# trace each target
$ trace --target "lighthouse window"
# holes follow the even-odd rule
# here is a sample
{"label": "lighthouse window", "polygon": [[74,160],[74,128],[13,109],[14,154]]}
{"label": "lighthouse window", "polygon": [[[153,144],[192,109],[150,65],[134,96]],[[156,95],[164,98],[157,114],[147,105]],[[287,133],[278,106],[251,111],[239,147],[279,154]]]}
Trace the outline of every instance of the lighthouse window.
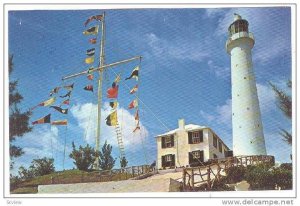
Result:
{"label": "lighthouse window", "polygon": [[245,76],[244,79],[247,79]]}
{"label": "lighthouse window", "polygon": [[249,106],[248,108],[247,106],[247,110],[250,110]]}
{"label": "lighthouse window", "polygon": [[257,126],[260,127],[259,123]]}

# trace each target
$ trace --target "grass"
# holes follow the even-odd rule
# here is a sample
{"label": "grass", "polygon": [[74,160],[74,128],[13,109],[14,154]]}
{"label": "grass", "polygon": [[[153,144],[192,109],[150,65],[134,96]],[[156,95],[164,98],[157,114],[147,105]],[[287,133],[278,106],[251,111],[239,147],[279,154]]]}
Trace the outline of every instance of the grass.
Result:
{"label": "grass", "polygon": [[132,177],[132,175],[123,173],[119,174],[115,174],[110,177],[111,176],[100,176],[98,171],[91,171],[89,172],[77,170],[73,169],[75,170],[68,170],[57,172],[52,173],[47,175],[36,177],[32,179],[21,182],[16,186],[18,187],[10,192],[13,194],[30,194],[37,193],[37,189],[38,185],[61,184],[66,184],[86,182],[102,182],[113,181],[124,180]]}

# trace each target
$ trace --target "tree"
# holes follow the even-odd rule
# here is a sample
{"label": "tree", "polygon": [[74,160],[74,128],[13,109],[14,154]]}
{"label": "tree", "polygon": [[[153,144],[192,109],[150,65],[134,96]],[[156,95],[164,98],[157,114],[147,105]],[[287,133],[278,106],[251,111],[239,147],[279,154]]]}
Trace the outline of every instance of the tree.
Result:
{"label": "tree", "polygon": [[47,158],[45,157],[41,159],[33,159],[31,166],[30,165],[29,170],[31,170],[33,172],[34,176],[41,176],[53,173],[54,171],[55,173],[54,160],[53,158]]}
{"label": "tree", "polygon": [[[10,147],[9,151],[10,155],[10,159],[11,163],[10,164],[11,168],[13,167],[13,163],[14,163],[13,159],[18,157],[24,154],[24,152],[21,147],[17,146],[13,144],[17,137],[21,137],[26,133],[30,132],[33,128],[29,126],[29,120],[31,113],[30,111],[22,112],[18,107],[18,106],[21,102],[23,99],[22,95],[17,91],[18,81],[16,80],[14,81],[10,81],[9,84],[9,137]],[[13,55],[10,55],[9,60],[9,75],[11,75],[14,66],[13,61]]]}
{"label": "tree", "polygon": [[79,146],[79,149],[77,150],[75,145],[73,141],[72,143],[73,150],[72,153],[68,156],[76,161],[72,162],[76,165],[77,169],[85,171],[87,171],[92,168],[91,167],[95,161],[98,154],[88,143],[85,147]]}
{"label": "tree", "polygon": [[122,158],[120,161],[121,168],[125,168],[128,164],[128,162],[125,156],[123,157]]}
{"label": "tree", "polygon": [[19,172],[19,177],[23,180],[30,179],[34,177],[46,175],[55,172],[54,161],[54,160],[55,159],[43,157],[45,158],[37,159],[33,159],[28,169],[22,166],[19,169],[18,174]]}
{"label": "tree", "polygon": [[108,145],[106,140],[105,143],[102,148],[102,153],[100,150],[99,157],[99,164],[101,169],[104,170],[110,170],[114,167],[115,163],[116,160],[113,158],[111,154],[112,150],[112,147],[109,143]]}
{"label": "tree", "polygon": [[34,176],[34,172],[30,169],[26,169],[25,167],[21,166],[20,168],[19,166],[19,170],[18,172],[20,179],[24,180],[33,178]]}
{"label": "tree", "polygon": [[[277,102],[277,104],[278,108],[282,111],[285,116],[290,120],[292,119],[292,99],[290,95],[286,94],[286,92],[285,92],[270,82],[269,83],[275,93]],[[281,130],[280,134],[283,138],[284,142],[285,141],[290,145],[292,145],[292,134],[284,129],[279,129]],[[291,80],[288,80],[287,83],[288,88],[290,88],[291,90],[292,84]]]}

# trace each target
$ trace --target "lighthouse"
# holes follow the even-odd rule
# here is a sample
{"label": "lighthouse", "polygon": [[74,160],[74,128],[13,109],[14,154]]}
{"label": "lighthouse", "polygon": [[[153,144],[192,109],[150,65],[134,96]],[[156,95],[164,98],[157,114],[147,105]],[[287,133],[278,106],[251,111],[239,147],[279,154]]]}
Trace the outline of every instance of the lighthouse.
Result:
{"label": "lighthouse", "polygon": [[254,45],[255,41],[253,34],[248,31],[248,21],[244,19],[239,15],[235,13],[233,22],[228,29],[228,38],[226,42],[226,49],[231,58],[231,72],[232,94],[232,121],[233,143],[233,152],[234,156],[243,155],[266,155],[266,149],[260,110],[255,77],[253,68],[251,51]]}

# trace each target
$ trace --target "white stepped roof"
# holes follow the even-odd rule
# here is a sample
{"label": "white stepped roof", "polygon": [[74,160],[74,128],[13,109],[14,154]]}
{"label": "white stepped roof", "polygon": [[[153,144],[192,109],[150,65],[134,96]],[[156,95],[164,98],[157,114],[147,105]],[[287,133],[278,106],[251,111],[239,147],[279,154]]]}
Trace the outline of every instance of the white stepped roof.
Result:
{"label": "white stepped roof", "polygon": [[[186,126],[185,124],[185,130],[188,131],[200,130],[201,129],[208,128],[207,126],[203,126],[191,124],[187,124]],[[181,129],[177,128],[177,129],[171,130],[170,131],[163,134],[157,135],[157,137],[165,136],[174,134]]]}

